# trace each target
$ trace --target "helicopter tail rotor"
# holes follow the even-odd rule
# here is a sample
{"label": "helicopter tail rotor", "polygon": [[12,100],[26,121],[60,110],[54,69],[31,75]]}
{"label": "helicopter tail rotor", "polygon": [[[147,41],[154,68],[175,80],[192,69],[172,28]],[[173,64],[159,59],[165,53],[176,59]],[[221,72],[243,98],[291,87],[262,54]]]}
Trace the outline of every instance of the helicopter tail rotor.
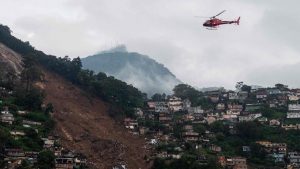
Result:
{"label": "helicopter tail rotor", "polygon": [[240,17],[239,17],[236,22],[238,26],[240,23]]}

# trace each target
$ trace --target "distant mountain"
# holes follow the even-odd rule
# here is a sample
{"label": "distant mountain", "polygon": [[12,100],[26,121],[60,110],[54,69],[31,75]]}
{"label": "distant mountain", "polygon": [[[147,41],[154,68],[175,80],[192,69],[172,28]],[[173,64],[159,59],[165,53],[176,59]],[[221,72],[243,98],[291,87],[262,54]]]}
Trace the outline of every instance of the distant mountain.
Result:
{"label": "distant mountain", "polygon": [[109,75],[113,76],[118,79],[126,82],[130,84],[151,96],[155,93],[163,93],[170,94],[175,85],[181,83],[165,66],[159,63],[152,59],[147,56],[132,52],[127,52],[126,47],[122,45],[110,50],[104,51],[92,56],[87,57],[82,59],[83,68],[92,70],[96,72],[104,72]]}

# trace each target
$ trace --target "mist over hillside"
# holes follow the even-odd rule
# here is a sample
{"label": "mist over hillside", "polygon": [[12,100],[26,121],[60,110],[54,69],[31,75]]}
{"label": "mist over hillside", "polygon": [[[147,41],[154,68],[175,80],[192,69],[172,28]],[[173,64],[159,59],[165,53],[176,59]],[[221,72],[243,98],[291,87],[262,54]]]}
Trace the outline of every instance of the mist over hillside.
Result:
{"label": "mist over hillside", "polygon": [[150,96],[156,93],[163,93],[170,94],[175,85],[181,83],[165,66],[159,63],[147,56],[132,52],[128,52],[125,46],[121,45],[109,50],[101,52],[95,55],[89,56],[82,59],[83,68],[92,70],[96,72],[104,72],[116,78],[131,84],[146,93]]}

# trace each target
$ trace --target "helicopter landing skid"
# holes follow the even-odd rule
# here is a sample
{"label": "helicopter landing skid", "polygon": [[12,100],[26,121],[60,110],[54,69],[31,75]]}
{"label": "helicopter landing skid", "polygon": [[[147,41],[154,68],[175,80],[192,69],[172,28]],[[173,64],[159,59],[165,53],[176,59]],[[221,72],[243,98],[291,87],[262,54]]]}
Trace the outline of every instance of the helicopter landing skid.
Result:
{"label": "helicopter landing skid", "polygon": [[219,30],[216,28],[205,28],[208,30]]}

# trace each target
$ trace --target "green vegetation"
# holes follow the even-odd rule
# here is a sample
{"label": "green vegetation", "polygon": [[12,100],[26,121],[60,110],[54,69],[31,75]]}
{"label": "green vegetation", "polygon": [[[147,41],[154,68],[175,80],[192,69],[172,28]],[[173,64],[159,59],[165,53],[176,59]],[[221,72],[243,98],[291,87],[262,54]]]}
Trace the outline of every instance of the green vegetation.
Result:
{"label": "green vegetation", "polygon": [[51,169],[55,167],[55,157],[53,153],[54,152],[48,151],[43,151],[39,153],[37,161],[37,167],[43,169]]}
{"label": "green vegetation", "polygon": [[259,110],[258,111],[262,113],[263,116],[268,118],[269,119],[284,119],[286,116],[287,108],[285,107],[274,108],[270,108],[266,106],[265,106]]}
{"label": "green vegetation", "polygon": [[[51,118],[50,112],[52,111],[51,104],[48,104],[46,108],[42,108],[42,104],[44,101],[44,93],[33,85],[37,81],[41,80],[42,75],[37,66],[36,61],[30,58],[24,57],[24,68],[19,79],[16,79],[10,83],[1,84],[0,87],[5,87],[6,89],[1,91],[0,99],[1,101],[0,110],[7,109],[13,115],[14,119],[11,124],[1,123],[0,128],[0,154],[5,154],[4,149],[6,148],[21,149],[24,151],[30,151],[39,152],[43,150],[44,141],[40,138],[47,137],[52,130],[54,126],[54,122]],[[21,165],[17,168],[22,169],[32,168],[30,164],[26,161],[23,161]],[[35,125],[24,125],[24,120],[34,122],[39,123]],[[0,165],[2,168],[5,164],[2,156],[0,159]],[[27,112],[23,114],[17,113],[21,110]],[[40,161],[44,161],[45,157],[42,156]],[[45,165],[50,163],[48,162],[44,162]],[[43,168],[41,164],[41,168]],[[42,164],[43,162],[39,163]]]}
{"label": "green vegetation", "polygon": [[[266,166],[273,166],[275,165],[271,159],[267,155],[267,154],[260,145],[254,143],[259,140],[267,140],[272,142],[281,143],[287,143],[289,151],[300,151],[300,141],[299,143],[300,135],[300,131],[295,130],[291,130],[287,131],[283,129],[273,127],[256,122],[245,122],[236,124],[235,129],[236,127],[237,134],[235,135],[228,133],[229,129],[226,123],[221,122],[217,121],[210,126],[212,131],[216,133],[222,133],[222,137],[217,136],[215,140],[212,140],[214,144],[218,145],[222,147],[222,154],[229,156],[243,156],[248,158],[251,163],[258,164],[262,164]],[[251,152],[248,153],[242,152],[242,146],[250,146]]]}
{"label": "green vegetation", "polygon": [[31,167],[29,162],[26,160],[22,160],[21,165],[16,168],[19,169],[32,169],[32,167]]}
{"label": "green vegetation", "polygon": [[190,86],[186,84],[180,84],[176,86],[175,86],[173,90],[175,96],[178,97],[182,98],[183,99],[189,99],[191,102],[193,106],[197,104],[198,104],[198,100],[199,98],[202,94],[202,93]]}
{"label": "green vegetation", "polygon": [[190,154],[185,154],[179,159],[171,159],[167,160],[156,158],[158,159],[155,159],[153,164],[152,169],[193,169],[217,169],[221,168],[218,164],[216,158],[215,158],[212,156],[207,159],[208,162],[202,163],[201,162],[198,157],[197,154],[193,153],[188,153]]}
{"label": "green vegetation", "polygon": [[191,102],[193,107],[198,106],[202,106],[202,108],[206,109],[213,108],[214,106],[214,105],[209,99],[204,97],[203,93],[197,90],[191,86],[190,86],[186,84],[178,84],[180,85],[176,85],[173,90],[175,96],[179,97],[183,99],[189,99]]}
{"label": "green vegetation", "polygon": [[165,101],[166,99],[166,94],[162,93],[164,94],[155,93],[151,98],[152,101]]}
{"label": "green vegetation", "polygon": [[[193,125],[193,130],[203,136],[210,140],[209,145],[219,145],[223,150],[217,154],[232,157],[241,156],[247,158],[249,165],[256,167],[275,167],[273,166],[281,167],[283,163],[275,163],[273,158],[268,155],[268,154],[262,146],[256,143],[256,141],[262,141],[267,140],[274,143],[286,143],[288,147],[289,151],[300,151],[300,131],[296,130],[285,130],[279,127],[274,127],[255,121],[249,122],[233,123],[225,121],[217,121],[209,125],[205,124],[194,124],[187,122],[181,124],[177,124],[173,126],[172,136],[176,137],[178,140],[182,140],[182,132],[184,132],[183,126],[188,125]],[[212,152],[203,142],[199,141],[196,143],[186,143],[182,151],[176,151],[176,147],[182,147],[182,142],[162,142],[155,148],[159,152],[166,152],[169,154],[179,154],[183,157],[181,159],[165,158],[159,159],[161,158],[156,159],[154,163],[154,169],[159,168],[172,168],[178,165],[188,168],[193,168],[193,166],[197,166],[199,168],[205,168],[205,165],[198,166],[199,160],[199,156],[204,156],[208,159],[216,157],[216,153]],[[243,146],[249,146],[251,151],[247,152],[243,152]],[[194,145],[201,144],[204,147],[196,149]],[[206,135],[205,131],[210,131],[213,135]],[[176,118],[180,119],[179,114],[174,113],[174,116],[179,116]],[[276,112],[282,108],[278,108]]]}
{"label": "green vegetation", "polygon": [[[90,93],[100,97],[103,99],[120,107],[126,116],[133,116],[133,107],[142,107],[144,102],[145,94],[142,93],[137,89],[130,85],[127,85],[126,83],[116,79],[103,73],[94,74],[94,72],[89,70],[83,70],[80,58],[71,59],[67,56],[62,58],[61,57],[57,58],[57,57],[51,55],[47,55],[40,51],[34,49],[28,42],[24,42],[12,36],[9,27],[0,25],[0,42],[4,44],[15,51],[23,55],[25,62],[32,63],[30,62],[35,61],[39,64],[42,65],[46,68],[59,74],[73,83],[79,86]],[[24,79],[26,82],[26,86],[29,86],[30,81],[36,79],[39,75],[35,68],[29,65],[27,70],[30,72],[24,72]],[[24,103],[25,106],[29,104],[33,109],[37,105],[32,105],[28,99],[28,103]],[[25,99],[27,95],[21,95],[21,100]],[[33,90],[31,93],[35,95]],[[26,90],[30,90],[28,87]]]}

